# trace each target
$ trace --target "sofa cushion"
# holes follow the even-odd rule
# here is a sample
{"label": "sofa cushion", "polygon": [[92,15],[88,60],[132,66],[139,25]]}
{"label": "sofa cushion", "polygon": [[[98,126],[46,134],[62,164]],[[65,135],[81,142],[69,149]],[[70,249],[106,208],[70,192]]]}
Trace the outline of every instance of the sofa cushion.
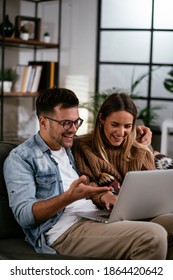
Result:
{"label": "sofa cushion", "polygon": [[5,183],[3,173],[3,164],[10,151],[15,147],[16,147],[16,144],[14,144],[3,142],[0,141],[0,239],[5,238],[15,237],[24,236],[24,234],[21,228],[16,221],[11,210],[9,206],[8,199],[8,197]]}
{"label": "sofa cushion", "polygon": [[19,260],[39,260],[53,259],[51,260],[58,259],[76,259],[76,257],[68,256],[63,256],[57,253],[58,254],[50,254],[36,253],[31,245],[24,241],[24,238],[16,237],[18,238],[11,238],[0,240],[0,260],[14,260],[12,259]]}

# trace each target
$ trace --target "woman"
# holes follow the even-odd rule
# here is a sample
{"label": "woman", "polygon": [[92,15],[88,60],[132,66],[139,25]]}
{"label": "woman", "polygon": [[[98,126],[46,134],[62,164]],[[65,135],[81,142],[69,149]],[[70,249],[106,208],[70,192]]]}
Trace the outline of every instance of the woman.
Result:
{"label": "woman", "polygon": [[155,164],[153,155],[147,146],[143,145],[136,140],[136,128],[137,110],[135,105],[129,96],[123,93],[114,93],[107,98],[102,105],[97,116],[95,127],[93,133],[84,136],[80,136],[76,138],[73,148],[74,155],[81,173],[86,174],[90,180],[101,185],[105,183],[110,178],[115,177],[120,184],[121,184],[126,173],[133,170],[140,170],[155,169]]}
{"label": "woman", "polygon": [[[137,116],[137,110],[135,105],[131,99],[127,94],[121,93],[120,94],[114,93],[105,100],[99,111],[93,133],[89,135],[81,136],[76,138],[73,148],[74,155],[81,173],[87,175],[89,180],[99,185],[105,185],[112,184],[114,188],[114,192],[108,192],[99,194],[92,197],[93,202],[100,208],[105,208],[110,209],[115,202],[122,182],[127,172],[134,170],[147,170],[156,169],[155,164],[155,159],[153,154],[149,148],[139,143],[136,139],[136,128],[135,124]],[[143,223],[139,221],[135,222],[136,231],[140,234],[140,226],[145,224],[145,226],[151,226],[156,223],[162,226],[167,231],[168,243],[167,259],[173,259],[173,214],[165,214],[154,218]],[[116,229],[114,233],[126,236],[127,232],[123,227],[127,222],[127,227],[129,227],[133,221],[123,221],[113,225]],[[119,226],[121,228],[121,232],[117,231]],[[159,233],[157,231],[156,238]]]}
{"label": "woman", "polygon": [[[126,93],[114,93],[107,98],[102,105],[97,116],[95,127],[93,133],[86,135],[77,137],[73,146],[73,152],[78,166],[81,173],[87,175],[89,181],[93,182],[101,186],[111,184],[114,188],[114,194],[118,195],[120,187],[125,176],[128,171],[147,170],[151,170],[156,169],[156,157],[160,158],[159,154],[155,157],[150,149],[145,145],[138,142],[138,138],[136,136],[136,129],[137,109],[131,98]],[[99,202],[107,198],[105,195],[93,200],[97,205],[101,206]],[[111,197],[112,205],[114,202],[116,197]],[[110,207],[110,203],[109,204],[106,199],[106,203],[108,209]]]}

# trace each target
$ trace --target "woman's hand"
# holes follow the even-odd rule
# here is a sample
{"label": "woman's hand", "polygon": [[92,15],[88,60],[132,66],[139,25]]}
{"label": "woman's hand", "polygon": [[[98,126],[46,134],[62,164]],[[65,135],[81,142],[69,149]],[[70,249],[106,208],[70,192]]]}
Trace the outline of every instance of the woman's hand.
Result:
{"label": "woman's hand", "polygon": [[110,192],[107,192],[103,193],[100,197],[100,202],[105,205],[106,209],[109,210],[113,207],[116,201],[118,196],[113,194],[113,193],[109,191]]}

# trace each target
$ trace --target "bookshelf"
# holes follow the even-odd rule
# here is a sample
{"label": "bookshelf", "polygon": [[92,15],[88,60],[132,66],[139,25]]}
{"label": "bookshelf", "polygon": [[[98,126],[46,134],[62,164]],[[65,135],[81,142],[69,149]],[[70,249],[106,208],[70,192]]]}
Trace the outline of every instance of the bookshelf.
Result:
{"label": "bookshelf", "polygon": [[0,38],[1,46],[3,42],[6,46],[10,46],[12,47],[16,45],[23,47],[21,46],[23,45],[27,47],[31,46],[32,47],[37,46],[35,47],[52,48],[59,48],[59,44],[53,43],[47,43],[42,41],[32,40],[23,40],[19,38],[15,38],[3,37],[5,38]]}
{"label": "bookshelf", "polygon": [[[16,32],[10,37],[0,36],[0,70],[3,74],[4,69],[7,68],[7,57],[10,50],[21,52],[26,50],[32,52],[33,61],[37,61],[37,53],[41,50],[52,49],[56,50],[57,54],[58,70],[58,76],[57,80],[59,80],[60,51],[61,26],[61,12],[62,0],[19,0],[18,3],[23,2],[30,2],[30,5],[33,5],[33,20],[37,20],[38,16],[38,9],[40,4],[47,1],[47,5],[50,5],[50,2],[57,2],[57,8],[58,27],[57,42],[44,42],[43,39],[34,39],[32,38],[28,40],[23,40],[20,38],[16,38]],[[3,88],[4,88],[2,80],[2,86],[0,90],[0,141],[7,141],[8,139],[5,134],[4,129],[7,124],[6,120],[8,117],[6,110],[6,100],[14,99],[15,100],[23,98],[27,98],[32,99],[33,107],[35,102],[35,97],[37,97],[37,92],[32,93],[30,92],[15,92],[14,89],[10,92],[4,92]],[[1,22],[3,22],[6,14],[9,14],[11,19],[14,15],[12,14],[11,16],[11,9],[10,5],[14,2],[10,0],[3,0],[0,4]],[[15,21],[11,20],[15,26],[16,29]],[[16,105],[16,111],[19,109]],[[10,67],[8,61],[8,68]],[[11,62],[13,64],[13,58]],[[28,59],[28,62],[32,59]],[[11,67],[15,67],[12,64]]]}

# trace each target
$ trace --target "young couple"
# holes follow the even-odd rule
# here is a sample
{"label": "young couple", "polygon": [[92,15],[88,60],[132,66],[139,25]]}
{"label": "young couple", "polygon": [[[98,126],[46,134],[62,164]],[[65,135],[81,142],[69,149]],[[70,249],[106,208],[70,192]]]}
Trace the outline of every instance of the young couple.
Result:
{"label": "young couple", "polygon": [[[83,210],[90,211],[102,207],[110,208],[115,202],[117,196],[112,193],[116,191],[116,195],[127,171],[132,170],[138,170],[155,169],[154,156],[147,146],[150,144],[151,137],[150,130],[144,127],[136,128],[135,124],[137,115],[136,107],[127,94],[114,94],[107,98],[100,109],[93,134],[75,138],[75,134],[83,121],[80,117],[78,109],[79,101],[75,94],[71,90],[60,88],[41,90],[36,102],[36,110],[40,126],[39,132],[14,149],[6,160],[4,166],[4,175],[9,197],[9,203],[16,219],[25,232],[26,240],[34,247],[37,252],[54,253],[79,257],[106,259],[130,259],[134,260],[173,259],[173,215],[169,214],[156,217],[147,222],[143,221],[124,221],[108,224],[104,224],[78,218],[74,212]],[[71,150],[72,146],[75,157],[77,161],[77,167]],[[110,181],[114,181],[113,187],[108,185]]]}

